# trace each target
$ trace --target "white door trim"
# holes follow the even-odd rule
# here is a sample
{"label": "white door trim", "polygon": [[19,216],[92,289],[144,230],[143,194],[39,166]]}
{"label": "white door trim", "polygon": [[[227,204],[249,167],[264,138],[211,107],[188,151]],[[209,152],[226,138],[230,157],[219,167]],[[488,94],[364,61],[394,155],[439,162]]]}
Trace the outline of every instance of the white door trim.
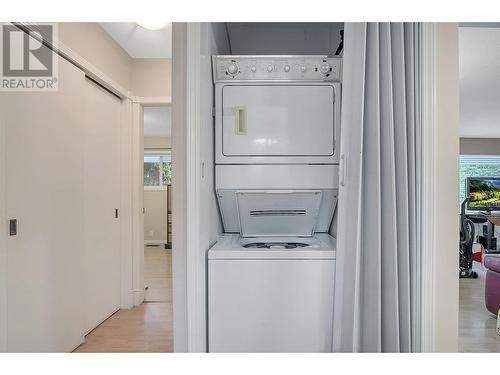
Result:
{"label": "white door trim", "polygon": [[143,108],[141,104],[133,103],[132,108],[133,123],[132,132],[132,156],[133,160],[132,165],[132,224],[133,222],[132,241],[132,259],[133,269],[132,273],[133,295],[133,305],[138,307],[144,300],[145,295],[144,272],[144,215],[143,210],[144,204],[143,200],[144,196],[143,170],[144,158],[143,144],[144,140]]}
{"label": "white door trim", "polygon": [[187,58],[186,54],[187,48],[186,33],[187,23],[173,23],[172,28],[172,90],[173,94],[172,113],[172,166],[175,183],[172,187],[172,197],[173,231],[172,235],[173,295],[174,302],[173,315],[174,352],[188,352],[188,335],[187,312],[186,239],[187,235],[186,228],[186,147],[186,134],[187,130],[186,121],[186,79],[187,73],[186,62]]}
{"label": "white door trim", "polygon": [[422,181],[421,204],[421,268],[420,272],[421,286],[421,304],[420,308],[421,314],[420,320],[421,326],[420,348],[422,352],[434,352],[434,286],[435,282],[434,277],[434,226],[435,162],[434,150],[435,146],[435,31],[435,23],[422,23],[421,42],[421,54],[420,58],[421,68],[421,92],[422,96],[421,113],[422,132],[421,137],[421,165]]}
{"label": "white door trim", "polygon": [[139,305],[143,302],[145,297],[144,266],[144,190],[143,174],[144,152],[144,134],[143,111],[144,107],[153,106],[167,106],[171,105],[171,97],[134,97],[131,103],[132,111],[132,175],[131,183],[132,187],[132,267],[131,277],[132,281],[133,306]]}
{"label": "white door trim", "polygon": [[134,103],[137,103],[142,105],[146,107],[151,106],[170,106],[172,103],[172,98],[170,97],[146,97],[134,96],[132,99]]}
{"label": "white door trim", "polygon": [[423,23],[422,58],[422,126],[422,216],[421,220],[422,240],[421,295],[422,307],[422,352],[453,352],[458,350],[458,332],[459,294],[457,240],[458,232],[458,194],[459,118],[458,23]]}
{"label": "white door trim", "polygon": [[133,298],[133,240],[132,181],[132,168],[133,162],[132,153],[133,145],[132,141],[133,137],[133,120],[132,103],[130,99],[126,99],[122,101],[122,116],[120,133],[121,141],[121,153],[120,157],[121,169],[121,197],[120,212],[121,234],[120,238],[121,244],[121,308],[128,309],[134,307]]}
{"label": "white door trim", "polygon": [[201,121],[200,117],[201,85],[200,70],[201,64],[200,45],[201,34],[200,23],[187,23],[187,74],[186,117],[186,160],[187,208],[186,213],[187,225],[186,230],[187,234],[186,245],[187,269],[187,352],[206,352],[206,328],[205,306],[201,305],[205,300],[206,291],[203,286],[206,280],[199,280],[205,271],[199,267],[205,267],[205,255],[200,252],[200,232],[201,224],[200,212],[201,208],[200,201],[201,174],[200,135],[201,131],[200,126]]}

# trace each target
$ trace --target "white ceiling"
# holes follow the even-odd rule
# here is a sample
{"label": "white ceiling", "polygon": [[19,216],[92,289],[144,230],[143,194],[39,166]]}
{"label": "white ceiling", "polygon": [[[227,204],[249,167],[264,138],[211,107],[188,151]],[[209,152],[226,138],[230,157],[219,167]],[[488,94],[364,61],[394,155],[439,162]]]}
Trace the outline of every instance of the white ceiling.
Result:
{"label": "white ceiling", "polygon": [[126,23],[122,22],[112,22],[110,23],[100,23],[101,27],[108,32],[115,41],[133,58],[171,58],[171,41],[172,35],[171,24],[160,30],[149,30],[142,27],[135,23],[131,22]]}
{"label": "white ceiling", "polygon": [[144,107],[144,136],[165,136],[171,137],[171,107]]}
{"label": "white ceiling", "polygon": [[492,27],[460,27],[459,32],[459,65],[460,87],[460,136],[471,138],[500,138],[500,28]]}

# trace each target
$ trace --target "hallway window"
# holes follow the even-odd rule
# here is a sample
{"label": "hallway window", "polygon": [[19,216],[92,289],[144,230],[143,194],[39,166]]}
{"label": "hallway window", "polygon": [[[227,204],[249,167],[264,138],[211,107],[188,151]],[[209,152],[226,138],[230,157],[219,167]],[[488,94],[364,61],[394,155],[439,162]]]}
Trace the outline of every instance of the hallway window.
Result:
{"label": "hallway window", "polygon": [[172,173],[171,157],[170,153],[159,154],[155,154],[145,153],[144,158],[144,186],[150,188],[158,188],[165,189],[167,185],[171,184],[171,171]]}
{"label": "hallway window", "polygon": [[459,171],[460,175],[460,204],[466,197],[466,181],[467,177],[500,177],[500,156],[460,156],[460,167]]}

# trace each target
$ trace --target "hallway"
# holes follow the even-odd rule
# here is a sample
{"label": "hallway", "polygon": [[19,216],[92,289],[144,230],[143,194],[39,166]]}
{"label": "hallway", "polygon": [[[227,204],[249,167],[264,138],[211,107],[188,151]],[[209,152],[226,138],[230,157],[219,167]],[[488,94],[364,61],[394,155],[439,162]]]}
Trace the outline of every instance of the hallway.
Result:
{"label": "hallway", "polygon": [[86,336],[86,342],[73,352],[102,353],[143,352],[173,352],[172,306],[172,302],[163,302],[161,303],[149,302],[129,310],[120,310],[113,315]]}
{"label": "hallway", "polygon": [[145,294],[145,301],[150,302],[172,302],[172,249],[166,249],[162,246],[144,246],[144,281],[147,288]]}
{"label": "hallway", "polygon": [[86,342],[73,352],[111,353],[128,352],[173,352],[173,326],[172,317],[173,313],[172,300],[172,250],[161,247],[153,247],[145,246],[145,256],[144,260],[145,268],[145,283],[149,286],[146,292],[146,302],[130,310],[120,310],[114,314],[86,336]]}

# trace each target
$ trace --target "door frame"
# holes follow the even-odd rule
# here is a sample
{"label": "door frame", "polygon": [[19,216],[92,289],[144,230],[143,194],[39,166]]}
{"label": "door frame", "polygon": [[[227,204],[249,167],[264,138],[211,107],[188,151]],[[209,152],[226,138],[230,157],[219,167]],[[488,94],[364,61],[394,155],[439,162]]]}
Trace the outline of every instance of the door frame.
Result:
{"label": "door frame", "polygon": [[[165,186],[165,188],[160,188],[154,187],[150,188],[144,187],[144,191],[160,191],[165,192],[167,204],[165,208],[166,228],[166,233],[164,238],[159,240],[144,240],[145,245],[168,245],[168,212],[169,208],[168,203],[168,186]],[[144,148],[144,156],[149,155],[147,154],[154,155],[162,155],[160,156],[169,155],[171,159],[171,149],[163,149],[154,148],[148,149]],[[143,213],[146,214],[146,209]],[[168,150],[168,152],[163,151]]]}
{"label": "door frame", "polygon": [[[419,318],[419,343],[421,352],[434,352],[434,321],[433,317],[434,303],[434,264],[433,250],[434,222],[433,208],[434,204],[434,182],[435,178],[434,167],[435,157],[434,153],[435,143],[435,100],[434,96],[435,88],[435,25],[423,23],[421,32],[422,48],[421,64],[422,82],[422,108],[421,122],[428,126],[422,126],[421,141],[421,150],[422,154],[421,167],[422,178],[421,203],[421,262],[419,275],[421,279],[420,282],[421,294],[419,310],[422,314]],[[426,279],[422,275],[432,275]],[[423,218],[428,218],[424,222]]]}
{"label": "door frame", "polygon": [[[448,266],[453,254],[447,254],[444,260],[439,253],[441,242],[437,242],[438,228],[449,211],[436,210],[436,195],[444,190],[446,186],[436,174],[436,168],[444,162],[437,155],[439,124],[444,120],[440,115],[438,105],[449,104],[445,94],[439,94],[438,88],[447,84],[445,79],[439,79],[436,75],[436,71],[443,59],[450,62],[453,56],[446,57],[446,52],[440,54],[438,50],[440,28],[453,26],[436,23],[422,23],[421,46],[422,124],[422,156],[420,161],[422,173],[422,193],[421,242],[422,254],[420,268],[420,302],[417,326],[417,350],[422,352],[451,351],[455,349],[453,342],[458,339],[452,337],[447,344],[439,344],[444,331],[454,335],[453,327],[458,320],[447,321],[447,311],[437,311],[436,288],[441,281],[452,282],[448,269],[444,273],[440,266]],[[185,274],[178,283],[182,284],[183,300],[178,302],[179,309],[185,316],[176,318],[174,313],[174,327],[175,337],[179,337],[177,351],[195,351],[204,345],[199,339],[200,322],[198,318],[197,305],[198,296],[206,291],[197,289],[199,273],[194,261],[199,244],[199,216],[200,154],[197,139],[200,124],[199,111],[200,94],[198,89],[200,85],[199,67],[200,61],[200,23],[187,23],[179,26],[178,56],[172,65],[183,64],[183,69],[178,69],[185,81],[178,84],[178,92],[183,95],[176,96],[176,106],[179,112],[185,114],[185,144],[178,145],[185,148],[186,176],[185,203],[185,237],[179,239],[176,246],[185,246],[186,252],[182,268],[177,270]],[[447,151],[449,156],[454,150]],[[454,244],[454,239],[448,239]]]}
{"label": "door frame", "polygon": [[458,72],[458,23],[422,23],[422,47],[421,51],[422,119],[421,169],[422,173],[421,200],[422,211],[420,220],[421,230],[421,280],[420,352],[456,352],[458,348],[458,256],[457,252],[458,220],[458,167],[459,145],[458,120],[459,105]]}
{"label": "door frame", "polygon": [[132,158],[131,194],[132,198],[132,233],[131,237],[132,249],[132,265],[131,269],[132,291],[132,306],[138,306],[143,302],[145,297],[144,268],[144,184],[143,176],[144,158],[144,118],[143,111],[144,107],[157,107],[166,106],[170,107],[172,103],[171,97],[133,97],[131,102],[132,122],[132,130],[131,134],[132,148],[131,152]]}

